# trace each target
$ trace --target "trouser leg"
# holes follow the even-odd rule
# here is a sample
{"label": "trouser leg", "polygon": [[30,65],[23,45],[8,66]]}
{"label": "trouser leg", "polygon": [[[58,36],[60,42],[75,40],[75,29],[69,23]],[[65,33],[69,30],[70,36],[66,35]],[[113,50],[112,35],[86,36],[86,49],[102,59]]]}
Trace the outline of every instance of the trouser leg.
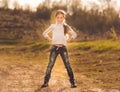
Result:
{"label": "trouser leg", "polygon": [[71,84],[75,84],[74,79],[74,75],[69,61],[67,49],[66,47],[63,47],[61,50],[60,54],[64,63],[65,67],[67,70],[68,76],[69,74],[70,82]]}
{"label": "trouser leg", "polygon": [[51,72],[56,60],[56,58],[58,55],[58,53],[57,53],[55,48],[53,46],[50,52],[49,62],[47,67],[46,72],[44,79],[44,84],[48,83],[51,76]]}

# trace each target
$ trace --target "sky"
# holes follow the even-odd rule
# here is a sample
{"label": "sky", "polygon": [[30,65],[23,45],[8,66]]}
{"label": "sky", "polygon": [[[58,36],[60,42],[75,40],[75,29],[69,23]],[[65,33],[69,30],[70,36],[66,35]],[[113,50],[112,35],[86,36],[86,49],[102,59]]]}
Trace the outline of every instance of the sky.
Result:
{"label": "sky", "polygon": [[[29,5],[31,8],[31,9],[35,10],[38,5],[45,0],[9,0],[10,2],[9,7],[12,8],[13,8],[13,4],[15,1],[19,3],[20,6],[25,7],[27,6],[25,5]],[[104,0],[81,0],[82,4],[82,6],[86,6],[88,9],[92,9],[90,8],[94,7],[93,4],[97,6],[99,8],[103,8],[101,9],[105,8],[105,4],[107,3],[103,3],[99,2]],[[116,10],[120,10],[120,0],[112,0],[111,6],[112,5]],[[51,2],[54,1],[61,1],[59,0],[50,0]],[[1,1],[3,0],[0,0]]]}
{"label": "sky", "polygon": [[27,5],[28,5],[33,9],[34,9],[44,0],[10,0],[10,8],[13,8],[13,3],[17,1],[18,2],[20,6],[25,7]]}
{"label": "sky", "polygon": [[[107,7],[107,3],[104,2],[105,0],[81,0],[82,1],[82,5],[87,7],[88,9],[91,9],[93,7],[94,7],[93,4],[95,4],[99,9],[103,9]],[[120,11],[120,0],[111,0],[111,3],[109,4],[115,8],[115,10]],[[106,0],[106,1],[108,1]]]}

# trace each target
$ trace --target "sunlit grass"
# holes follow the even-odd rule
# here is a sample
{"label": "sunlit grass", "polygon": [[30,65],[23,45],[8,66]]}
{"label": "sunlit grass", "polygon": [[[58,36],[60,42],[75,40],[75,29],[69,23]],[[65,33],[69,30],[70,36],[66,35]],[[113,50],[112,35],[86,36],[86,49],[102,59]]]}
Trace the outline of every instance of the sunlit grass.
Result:
{"label": "sunlit grass", "polygon": [[14,45],[0,45],[0,49],[12,49],[17,47]]}
{"label": "sunlit grass", "polygon": [[[89,50],[94,51],[103,51],[116,50],[120,50],[120,41],[105,40],[97,40],[99,41],[94,41],[82,42],[78,42],[68,43],[67,47],[70,49],[84,50],[88,50],[87,51]],[[19,49],[29,49],[36,50],[40,49],[38,50],[46,49],[50,47],[50,43],[46,42],[48,43],[44,42],[35,42],[33,43],[28,44],[16,45],[0,45],[0,49],[4,49],[2,48],[7,49],[16,49],[14,48]]]}
{"label": "sunlit grass", "polygon": [[68,46],[68,47],[72,49],[85,50],[98,51],[103,51],[116,50],[120,50],[120,42],[118,41],[104,40],[100,40],[98,41],[93,41],[87,42],[83,42],[75,43],[77,42],[73,43],[69,43]]}
{"label": "sunlit grass", "polygon": [[0,45],[0,49],[27,49],[25,50],[29,49],[33,49],[37,48],[43,50],[41,49],[45,49],[49,47],[50,45],[50,43],[40,42],[42,43],[38,42],[33,42],[35,43],[25,44],[21,44],[7,45]]}

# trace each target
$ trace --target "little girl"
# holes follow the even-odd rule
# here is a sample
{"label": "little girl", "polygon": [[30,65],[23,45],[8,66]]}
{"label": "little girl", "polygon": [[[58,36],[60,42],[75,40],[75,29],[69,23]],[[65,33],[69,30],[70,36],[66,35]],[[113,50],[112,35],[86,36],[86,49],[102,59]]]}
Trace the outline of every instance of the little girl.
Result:
{"label": "little girl", "polygon": [[[51,24],[50,27],[43,32],[43,36],[49,41],[52,41],[52,47],[50,51],[49,63],[48,64],[45,77],[44,78],[44,84],[40,87],[44,88],[42,87],[47,87],[48,85],[48,84],[51,74],[52,69],[55,63],[56,59],[58,55],[59,53],[60,55],[61,56],[63,61],[68,74],[70,79],[71,87],[72,88],[73,88],[77,87],[74,80],[74,75],[71,67],[70,64],[68,56],[67,47],[66,49],[66,44],[67,40],[73,39],[76,38],[77,34],[72,30],[70,26],[65,23],[65,17],[66,13],[62,10],[57,10],[55,17],[56,19],[56,24]],[[49,31],[50,33],[52,30],[52,38],[48,35]],[[71,37],[68,39],[67,39],[66,35],[68,35]]]}

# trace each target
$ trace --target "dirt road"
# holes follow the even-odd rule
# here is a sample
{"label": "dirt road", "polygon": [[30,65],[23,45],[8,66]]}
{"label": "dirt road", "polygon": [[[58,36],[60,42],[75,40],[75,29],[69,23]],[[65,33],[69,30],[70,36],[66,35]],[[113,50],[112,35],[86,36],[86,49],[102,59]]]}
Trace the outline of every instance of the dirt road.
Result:
{"label": "dirt road", "polygon": [[[19,58],[14,59],[10,58],[12,57],[6,56],[1,55],[0,58],[1,58],[0,63],[1,61],[0,68],[0,92],[35,92],[37,89],[37,92],[120,92],[119,90],[115,89],[111,89],[95,88],[90,85],[93,82],[97,82],[97,81],[90,78],[86,76],[81,74],[75,73],[76,80],[78,87],[73,89],[71,88],[70,87],[70,82],[69,84],[67,73],[64,66],[62,61],[59,55],[59,57],[58,57],[55,65],[53,69],[51,78],[49,83],[49,87],[41,89],[40,88],[41,84],[42,86],[45,70],[48,62],[38,63],[40,61],[34,61],[27,59],[23,60],[26,62],[22,63],[20,62],[24,62]],[[83,85],[86,86],[84,89]],[[77,80],[80,79],[81,81]],[[14,61],[15,60],[17,61]]]}

